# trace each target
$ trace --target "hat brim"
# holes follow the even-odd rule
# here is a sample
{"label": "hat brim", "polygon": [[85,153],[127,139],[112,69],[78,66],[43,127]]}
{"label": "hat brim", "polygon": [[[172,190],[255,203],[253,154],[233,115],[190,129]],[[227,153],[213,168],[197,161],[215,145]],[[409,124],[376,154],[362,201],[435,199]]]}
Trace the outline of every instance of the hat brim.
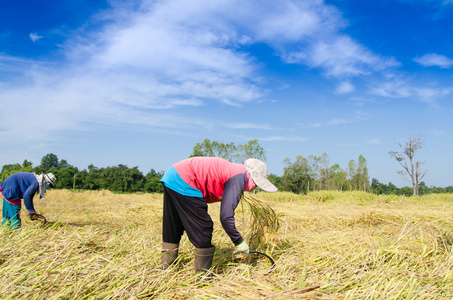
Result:
{"label": "hat brim", "polygon": [[254,179],[252,175],[252,178],[258,187],[263,190],[267,192],[274,192],[278,191],[278,187],[277,189],[268,179],[261,177],[255,178]]}
{"label": "hat brim", "polygon": [[267,192],[274,192],[278,191],[278,188],[277,188],[266,178],[259,176],[258,176],[251,170],[247,167],[246,168],[247,172],[248,172],[257,186],[261,189]]}
{"label": "hat brim", "polygon": [[54,182],[48,175],[49,174],[44,174],[44,179],[46,183],[50,183],[48,184],[53,188],[55,187]]}
{"label": "hat brim", "polygon": [[247,165],[246,164],[244,165],[246,170],[250,175],[257,186],[261,189],[267,192],[274,192],[278,191],[278,187],[277,189],[267,178],[257,174],[256,172]]}

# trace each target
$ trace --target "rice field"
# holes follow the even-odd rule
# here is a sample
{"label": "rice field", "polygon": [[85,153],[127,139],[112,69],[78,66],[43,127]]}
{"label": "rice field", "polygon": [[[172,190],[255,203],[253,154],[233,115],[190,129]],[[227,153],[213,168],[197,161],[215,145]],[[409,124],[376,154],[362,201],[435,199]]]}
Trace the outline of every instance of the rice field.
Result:
{"label": "rice field", "polygon": [[[275,211],[281,220],[278,233],[265,232],[261,239],[251,241],[252,248],[270,255],[275,261],[275,267],[270,270],[270,260],[261,256],[233,256],[234,247],[219,223],[219,204],[209,205],[209,211],[215,224],[212,242],[217,246],[213,262],[213,281],[197,281],[193,268],[193,247],[185,235],[181,243],[179,259],[173,267],[165,271],[160,270],[162,194],[116,194],[106,191],[73,192],[64,190],[49,190],[44,201],[35,199],[35,208],[47,218],[48,224],[42,226],[36,221],[29,221],[22,208],[22,229],[15,231],[0,229],[0,299],[329,299],[453,299],[453,194],[441,194],[418,197],[381,196],[360,192],[314,192],[304,196],[281,192],[259,194]],[[236,211],[236,225],[245,238],[249,239],[251,221],[249,206],[240,204]]]}

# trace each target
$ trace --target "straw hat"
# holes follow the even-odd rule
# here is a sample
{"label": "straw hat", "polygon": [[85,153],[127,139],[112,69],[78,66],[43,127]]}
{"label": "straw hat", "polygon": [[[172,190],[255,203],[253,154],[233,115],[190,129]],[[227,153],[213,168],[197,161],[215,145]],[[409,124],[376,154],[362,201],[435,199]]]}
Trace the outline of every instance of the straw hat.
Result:
{"label": "straw hat", "polygon": [[267,178],[267,167],[264,162],[260,160],[252,158],[245,160],[244,165],[245,167],[247,172],[250,173],[251,177],[258,187],[265,191],[270,192],[275,192],[278,190]]}

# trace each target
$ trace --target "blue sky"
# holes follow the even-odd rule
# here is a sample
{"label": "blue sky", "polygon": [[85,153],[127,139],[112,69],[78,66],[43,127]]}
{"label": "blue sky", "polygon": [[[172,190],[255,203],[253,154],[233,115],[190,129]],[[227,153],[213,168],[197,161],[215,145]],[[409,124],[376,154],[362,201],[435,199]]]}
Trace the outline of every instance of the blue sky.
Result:
{"label": "blue sky", "polygon": [[241,1],[227,0],[109,1],[18,0],[2,2],[0,12],[0,166],[29,159],[37,166],[45,154],[52,153],[83,170],[90,164],[101,167],[125,164],[147,173],[151,168],[160,171],[191,154],[195,144],[207,138],[226,143],[244,144],[257,138],[266,151],[269,172],[282,176],[285,159],[327,153],[331,164],[338,163],[344,169],[361,155],[366,158],[370,177],[385,183],[391,182],[399,186],[410,185],[396,173],[401,168],[387,153],[397,149],[395,139],[405,143],[410,134],[425,136],[425,145],[416,156],[428,171],[424,179],[427,185],[444,186],[453,185],[452,127],[453,99],[453,0],[405,0],[361,1],[357,0],[305,1]]}

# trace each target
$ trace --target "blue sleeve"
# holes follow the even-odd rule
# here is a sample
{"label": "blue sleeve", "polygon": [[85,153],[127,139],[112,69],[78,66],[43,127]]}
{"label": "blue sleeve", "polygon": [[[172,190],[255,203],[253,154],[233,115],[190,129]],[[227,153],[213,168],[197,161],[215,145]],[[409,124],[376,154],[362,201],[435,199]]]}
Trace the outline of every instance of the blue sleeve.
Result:
{"label": "blue sleeve", "polygon": [[23,196],[24,204],[25,206],[28,211],[34,211],[33,198],[35,194],[39,187],[39,184],[36,180],[36,182],[29,186],[25,192]]}
{"label": "blue sleeve", "polygon": [[243,239],[241,235],[238,231],[235,225],[235,210],[239,202],[244,191],[244,187],[247,177],[245,173],[239,174],[229,179],[225,184],[224,191],[221,202],[220,215],[220,220],[222,225],[224,229],[231,239],[235,245],[239,244]]}

